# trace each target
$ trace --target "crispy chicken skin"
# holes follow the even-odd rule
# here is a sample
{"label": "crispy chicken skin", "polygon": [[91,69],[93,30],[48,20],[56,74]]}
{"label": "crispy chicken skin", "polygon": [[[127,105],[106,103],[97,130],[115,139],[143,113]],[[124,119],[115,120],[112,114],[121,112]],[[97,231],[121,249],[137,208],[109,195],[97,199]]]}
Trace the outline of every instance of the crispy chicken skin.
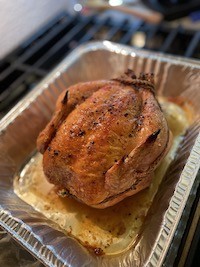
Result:
{"label": "crispy chicken skin", "polygon": [[154,95],[154,83],[152,74],[142,74],[138,77],[129,69],[125,74],[118,78],[111,80],[105,80],[81,83],[75,85],[70,87],[60,95],[57,101],[55,113],[47,126],[40,134],[37,141],[38,150],[43,154],[43,166],[44,172],[49,182],[55,184],[63,192],[90,206],[98,208],[105,208],[113,205],[127,197],[136,193],[149,186],[155,169],[168,150],[170,141],[170,135],[167,123],[160,107]]}

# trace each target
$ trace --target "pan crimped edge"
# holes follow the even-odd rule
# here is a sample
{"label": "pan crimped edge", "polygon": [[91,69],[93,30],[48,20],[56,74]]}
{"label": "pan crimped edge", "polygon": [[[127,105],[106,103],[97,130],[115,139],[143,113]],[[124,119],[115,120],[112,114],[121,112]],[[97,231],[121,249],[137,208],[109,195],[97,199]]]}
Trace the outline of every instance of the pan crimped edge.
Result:
{"label": "pan crimped edge", "polygon": [[[184,149],[178,153],[176,160],[185,160],[183,168],[177,169],[182,174],[177,177],[176,171],[168,172],[168,176],[165,181],[171,191],[167,191],[168,197],[165,201],[165,205],[160,205],[161,213],[153,218],[159,222],[160,227],[157,234],[153,236],[153,246],[149,249],[145,238],[152,236],[147,227],[135,248],[115,257],[97,257],[92,255],[75,240],[61,233],[57,226],[19,199],[13,192],[12,182],[14,175],[21,167],[35,147],[35,141],[39,132],[44,126],[52,114],[57,96],[64,90],[65,86],[76,82],[77,77],[81,82],[88,79],[107,78],[118,74],[127,68],[135,68],[138,73],[142,71],[146,72],[153,71],[157,73],[158,94],[168,95],[174,92],[179,95],[181,88],[174,89],[173,82],[170,75],[180,75],[183,81],[180,87],[184,90],[188,90],[191,83],[199,84],[200,69],[198,63],[194,61],[160,55],[146,51],[139,51],[126,46],[106,42],[96,42],[84,45],[75,50],[33,91],[11,110],[0,123],[1,134],[0,138],[1,158],[0,168],[1,172],[0,183],[0,225],[14,238],[47,266],[79,266],[83,265],[92,266],[161,266],[168,249],[172,242],[180,218],[186,205],[191,206],[192,202],[189,198],[195,194],[198,183],[196,177],[200,163],[200,146],[199,125],[195,125],[188,131],[189,135],[185,139]],[[177,178],[175,184],[170,184],[172,174]],[[187,76],[188,84],[184,78],[185,72]],[[171,89],[167,91],[168,83]],[[84,71],[86,63],[88,67]],[[97,66],[103,66],[99,70]],[[172,213],[175,208],[176,214]],[[159,220],[162,215],[163,221]],[[159,190],[158,195],[163,192]],[[165,208],[169,204],[167,211]]]}

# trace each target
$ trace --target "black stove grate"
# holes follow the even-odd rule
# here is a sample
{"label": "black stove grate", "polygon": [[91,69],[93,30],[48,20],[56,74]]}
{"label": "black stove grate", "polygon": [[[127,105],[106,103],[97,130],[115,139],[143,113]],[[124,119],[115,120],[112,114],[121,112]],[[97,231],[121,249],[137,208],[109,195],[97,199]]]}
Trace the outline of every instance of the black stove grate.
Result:
{"label": "black stove grate", "polygon": [[141,41],[143,42],[142,47],[153,51],[157,51],[189,57],[200,58],[200,31],[185,30],[180,26],[176,28],[171,28],[164,24],[156,25],[151,25],[138,20],[134,21],[126,19],[117,23],[110,17],[103,19],[98,15],[91,16],[87,17],[80,15],[75,16],[64,13],[62,13],[37,32],[32,38],[30,38],[14,51],[1,61],[0,66],[0,112],[2,116],[23,96],[29,91],[59,62],[73,49],[80,44],[90,40],[108,40],[128,45],[137,46],[136,37],[140,36]]}

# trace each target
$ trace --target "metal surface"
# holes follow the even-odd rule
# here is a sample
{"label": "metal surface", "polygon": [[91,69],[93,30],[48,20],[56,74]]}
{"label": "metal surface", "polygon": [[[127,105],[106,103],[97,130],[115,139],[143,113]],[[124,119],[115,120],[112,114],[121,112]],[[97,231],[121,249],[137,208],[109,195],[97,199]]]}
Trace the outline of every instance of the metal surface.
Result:
{"label": "metal surface", "polygon": [[115,20],[110,16],[104,17],[98,15],[86,17],[81,15],[74,16],[66,13],[61,13],[39,31],[32,37],[23,43],[14,51],[2,60],[0,64],[0,107],[1,117],[7,113],[9,109],[13,106],[28,92],[33,89],[38,82],[47,75],[47,73],[51,70],[70,52],[81,43],[91,40],[108,40],[141,48],[189,57],[200,58],[200,35],[198,31],[186,29],[180,26],[174,29],[164,23],[159,25],[153,25],[145,23],[141,20],[133,20],[129,19]]}
{"label": "metal surface", "polygon": [[42,267],[45,266],[41,263],[32,255],[22,247],[7,234],[6,231],[2,231],[0,227],[0,265],[4,267],[11,267],[15,266],[26,267]]}
{"label": "metal surface", "polygon": [[[174,261],[176,254],[176,248],[180,241],[182,232],[177,226],[185,207],[191,208],[199,182],[196,178],[200,163],[200,147],[199,124],[194,124],[188,131],[175,160],[169,170],[153,202],[140,239],[135,248],[130,249],[122,254],[111,257],[98,257],[91,254],[73,239],[58,231],[58,227],[18,198],[13,192],[13,177],[24,165],[35,148],[35,141],[39,132],[44,126],[52,114],[57,96],[66,86],[82,81],[114,77],[128,68],[134,69],[137,73],[143,71],[147,72],[151,71],[155,72],[158,94],[166,96],[184,95],[192,102],[198,116],[199,112],[199,91],[200,67],[198,62],[179,58],[175,58],[138,50],[105,41],[101,43],[92,43],[81,47],[74,51],[40,84],[11,110],[2,120],[0,126],[1,131],[0,142],[0,156],[1,160],[0,167],[1,172],[0,181],[0,225],[41,261],[48,266],[96,266],[161,266],[171,245],[170,264]],[[186,218],[181,221],[183,230],[186,223]]]}

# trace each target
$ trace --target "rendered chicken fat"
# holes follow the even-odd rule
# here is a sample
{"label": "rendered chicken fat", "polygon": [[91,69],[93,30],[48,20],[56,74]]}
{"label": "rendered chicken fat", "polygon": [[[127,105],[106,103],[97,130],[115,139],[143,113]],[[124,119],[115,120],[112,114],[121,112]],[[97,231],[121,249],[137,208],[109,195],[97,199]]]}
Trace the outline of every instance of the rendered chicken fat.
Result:
{"label": "rendered chicken fat", "polygon": [[155,169],[168,150],[170,142],[170,135],[167,123],[160,107],[154,95],[154,83],[152,74],[142,74],[138,77],[129,69],[125,74],[118,78],[110,80],[103,80],[91,82],[80,83],[70,87],[66,91],[62,93],[58,99],[55,112],[50,122],[40,134],[37,141],[38,150],[43,154],[43,170],[48,180],[52,183],[56,185],[60,194],[69,195],[90,206],[98,208],[105,208],[113,205],[127,197],[136,193],[149,186]]}

